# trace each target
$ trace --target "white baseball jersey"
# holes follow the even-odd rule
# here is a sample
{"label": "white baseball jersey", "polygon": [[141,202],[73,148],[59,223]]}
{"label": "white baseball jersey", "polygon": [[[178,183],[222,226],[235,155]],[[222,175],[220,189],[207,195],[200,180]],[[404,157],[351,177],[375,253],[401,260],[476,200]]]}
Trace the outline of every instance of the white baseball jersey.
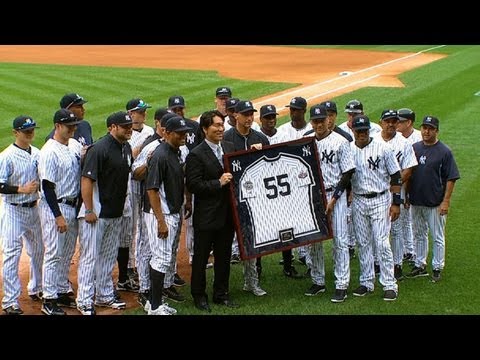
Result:
{"label": "white baseball jersey", "polygon": [[277,128],[278,132],[280,132],[284,140],[282,141],[289,141],[298,139],[302,138],[304,133],[312,129],[311,123],[307,122],[306,126],[300,129],[297,129],[293,127],[291,122],[289,122],[282,125]]}
{"label": "white baseball jersey", "polygon": [[246,202],[253,224],[254,248],[281,241],[281,232],[291,230],[294,236],[304,236],[320,231],[315,215],[312,203],[312,187],[316,184],[310,167],[301,157],[289,154],[281,153],[275,158],[262,157],[250,165],[245,169],[239,182],[240,190],[240,202]]}
{"label": "white baseball jersey", "polygon": [[395,136],[391,139],[387,141],[382,137],[381,133],[378,133],[371,137],[379,140],[384,142],[390,145],[400,166],[401,170],[407,169],[417,165],[418,164],[412,145],[405,139],[401,133],[397,132]]}
{"label": "white baseball jersey", "polygon": [[261,131],[267,138],[269,141],[270,145],[277,144],[283,142],[289,141],[289,139],[287,139],[285,133],[278,131],[278,128],[277,131],[273,136],[270,136],[265,133]]}
{"label": "white baseball jersey", "polygon": [[415,129],[413,129],[413,131],[409,136],[405,138],[409,143],[413,145],[413,144],[417,142],[422,141],[422,138],[421,133],[419,130]]}
{"label": "white baseball jersey", "polygon": [[[144,141],[145,141],[147,137],[152,135],[156,132],[155,131],[152,127],[149,126],[144,124],[142,131],[136,131],[134,130],[133,129],[131,139],[127,141],[130,143],[132,150],[137,147],[142,145]],[[133,194],[140,194],[140,184],[141,183],[136,180],[132,179],[131,183],[131,187],[129,186],[127,187],[132,189]],[[133,175],[133,171],[132,169],[132,173]]]}

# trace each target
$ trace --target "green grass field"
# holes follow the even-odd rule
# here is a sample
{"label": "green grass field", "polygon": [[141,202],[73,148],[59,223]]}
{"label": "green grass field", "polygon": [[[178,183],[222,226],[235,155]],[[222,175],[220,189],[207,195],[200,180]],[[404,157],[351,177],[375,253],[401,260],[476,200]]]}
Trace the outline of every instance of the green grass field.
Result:
{"label": "green grass field", "polygon": [[[479,181],[478,159],[480,148],[475,142],[480,133],[479,109],[480,105],[480,84],[477,79],[480,72],[480,46],[448,46],[437,50],[450,56],[401,75],[405,88],[367,87],[333,99],[339,107],[338,124],[345,120],[341,109],[347,101],[355,98],[363,102],[366,114],[376,122],[382,110],[388,108],[410,107],[416,111],[418,120],[428,113],[440,118],[440,139],[451,147],[456,158],[462,178],[457,182],[451,203],[446,232],[446,264],[441,283],[433,283],[426,278],[404,280],[399,283],[399,297],[396,302],[388,303],[382,300],[381,286],[377,283],[375,293],[364,298],[354,298],[350,293],[358,284],[358,259],[352,261],[350,289],[347,300],[341,304],[332,304],[329,299],[334,290],[331,253],[331,240],[325,241],[327,293],[310,298],[302,294],[311,284],[309,279],[295,280],[285,278],[279,264],[280,254],[274,254],[263,258],[262,286],[269,294],[261,299],[242,291],[243,280],[241,264],[232,266],[231,285],[231,296],[242,305],[233,311],[213,304],[213,314],[255,315],[344,314],[352,315],[395,314],[480,314],[480,292],[479,247],[476,243],[480,238],[475,229],[478,223],[479,196],[473,185]],[[111,112],[124,109],[125,103],[131,98],[140,96],[155,108],[165,106],[170,95],[182,94],[187,102],[187,115],[197,115],[213,106],[214,89],[218,86],[227,85],[232,87],[235,96],[252,99],[291,87],[298,84],[251,82],[221,78],[214,72],[178,71],[162,70],[16,64],[0,64],[0,108],[3,120],[0,125],[0,150],[11,142],[11,120],[21,113],[29,114],[41,124],[34,144],[41,147],[45,136],[52,127],[52,118],[62,94],[73,91],[78,92],[88,100],[86,118],[92,123],[95,139],[105,132],[105,119]],[[417,51],[430,46],[342,46],[338,48],[357,48],[381,51]],[[181,315],[200,314],[193,306],[188,285],[181,290],[187,297],[187,302],[173,305]],[[296,263],[298,271],[306,271],[305,267]],[[279,119],[279,124],[289,120],[285,116]],[[152,123],[153,114],[152,110],[149,119]],[[211,281],[207,290],[211,292]],[[410,269],[405,265],[404,272]],[[139,310],[130,313],[143,313]]]}

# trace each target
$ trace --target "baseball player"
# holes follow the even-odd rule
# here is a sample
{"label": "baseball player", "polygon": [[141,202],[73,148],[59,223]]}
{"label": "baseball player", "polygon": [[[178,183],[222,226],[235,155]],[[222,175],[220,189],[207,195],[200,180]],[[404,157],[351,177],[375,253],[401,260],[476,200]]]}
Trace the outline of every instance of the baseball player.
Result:
{"label": "baseball player", "polygon": [[39,150],[31,144],[35,135],[36,122],[30,116],[22,115],[13,120],[13,131],[15,142],[0,153],[0,191],[2,198],[3,208],[0,221],[3,238],[3,290],[2,309],[8,315],[19,315],[24,314],[18,303],[21,292],[21,285],[18,272],[23,243],[25,239],[27,252],[30,258],[30,279],[27,287],[29,295],[33,298],[38,299],[42,296],[42,277],[43,243],[41,237],[41,229],[39,215],[37,206],[39,182],[37,167]]}
{"label": "baseball player", "polygon": [[[324,105],[319,104],[310,107],[310,121],[315,133],[315,138],[327,200],[326,213],[331,216],[333,229],[333,248],[335,283],[336,289],[331,301],[336,303],[343,302],[347,296],[347,289],[349,285],[350,274],[347,227],[347,202],[345,190],[355,170],[355,166],[350,146],[349,141],[337,133],[330,130],[327,111]],[[304,294],[308,296],[313,296],[325,291],[325,272],[323,248],[323,242],[317,242],[310,245],[312,286]]]}
{"label": "baseball player", "polygon": [[[412,173],[413,168],[418,164],[412,146],[401,134],[396,131],[398,120],[398,115],[396,110],[389,109],[383,111],[381,117],[381,123],[382,131],[373,136],[373,137],[390,145],[400,166],[402,183],[403,184],[408,181]],[[393,254],[394,268],[394,276],[398,281],[403,277],[402,266],[404,251],[404,241],[402,224],[399,220],[393,222],[391,226],[391,246]],[[400,207],[400,218],[402,217],[403,206]],[[377,255],[375,252],[375,258],[377,261]],[[404,195],[402,198],[402,205],[403,204]]]}
{"label": "baseball player", "polygon": [[[394,154],[389,145],[370,137],[370,119],[365,115],[358,115],[353,118],[352,125],[355,141],[350,143],[355,161],[355,171],[351,180],[353,197],[352,204],[352,217],[358,248],[360,267],[360,286],[353,291],[354,296],[363,296],[374,291],[375,278],[372,248],[372,242],[374,241],[379,255],[380,275],[379,280],[384,290],[383,297],[384,301],[393,301],[397,299],[398,293],[398,287],[394,276],[393,255],[390,247],[389,236],[391,221],[397,220],[400,211],[401,197],[400,193],[401,183],[400,168]],[[393,201],[390,192],[390,188],[393,193]]]}
{"label": "baseball player", "polygon": [[[290,108],[290,115],[291,121],[278,127],[279,134],[283,139],[283,141],[289,141],[298,139],[304,136],[304,134],[312,129],[311,124],[305,120],[305,116],[307,109],[307,101],[302,97],[295,97],[291,99],[290,104],[285,106]],[[292,265],[293,258],[292,254],[292,250],[287,250],[282,252],[284,273],[288,277],[297,278],[302,278],[302,275],[298,273]],[[310,268],[311,262],[310,255],[308,250],[308,245],[297,248],[299,260]]]}
{"label": "baseball player", "polygon": [[169,119],[166,123],[164,135],[165,141],[158,145],[148,163],[147,177],[145,182],[145,186],[148,196],[150,210],[144,213],[152,257],[150,261],[151,287],[151,306],[148,312],[149,315],[172,315],[171,309],[162,304],[162,295],[179,302],[185,301],[185,297],[177,292],[173,284],[175,270],[177,250],[180,236],[182,219],[182,207],[184,200],[184,174],[183,165],[179,156],[179,147],[185,144],[186,133],[192,129],[186,125],[185,120],[178,115]]}
{"label": "baseball player", "polygon": [[[399,221],[403,233],[404,243],[404,256],[403,261],[410,262],[413,266],[415,258],[415,245],[413,240],[411,209],[408,205],[406,208],[404,203],[401,207],[401,211]],[[415,122],[415,113],[413,110],[406,108],[402,108],[397,111],[398,118],[399,120],[397,124],[397,131],[402,133],[403,137],[412,145],[417,142],[422,140],[421,132],[413,127],[413,123]],[[405,183],[402,187],[402,198],[406,200],[405,187]]]}
{"label": "baseball player", "polygon": [[428,252],[428,232],[430,232],[433,244],[432,269],[432,282],[438,282],[441,278],[441,273],[445,264],[445,231],[446,221],[450,205],[450,200],[456,182],[460,176],[454,157],[450,148],[438,140],[439,124],[439,118],[428,115],[423,118],[421,129],[422,141],[412,144],[418,163],[407,186],[408,200],[412,208],[413,231],[416,247],[416,254],[415,265],[408,277],[429,276],[426,269]]}
{"label": "baseball player", "polygon": [[132,158],[131,148],[128,142],[132,135],[132,119],[127,113],[119,111],[114,113],[107,117],[106,123],[109,133],[100,139],[87,150],[82,170],[81,189],[83,203],[78,216],[80,232],[80,256],[78,270],[77,309],[84,315],[95,315],[94,300],[95,295],[95,305],[117,309],[124,309],[127,304],[115,297],[112,275],[119,246],[122,217],[125,202]]}
{"label": "baseball player", "polygon": [[[327,112],[327,121],[329,130],[335,131],[336,132],[345,138],[350,142],[353,141],[353,137],[347,132],[338,127],[336,124],[337,114],[338,116],[336,102],[329,100],[319,104],[322,105],[326,108]],[[312,130],[306,132],[303,136],[311,136],[314,132],[313,128]]]}
{"label": "baseball player", "polygon": [[76,207],[80,191],[80,149],[69,145],[70,140],[73,136],[79,121],[71,111],[64,109],[60,109],[55,114],[53,119],[55,126],[53,138],[48,140],[40,151],[38,168],[42,189],[39,207],[42,227],[42,234],[45,250],[43,268],[43,304],[41,310],[45,315],[67,315],[59,306],[76,307],[75,300],[68,295],[69,285],[68,276],[72,257],[74,253],[78,231],[78,222],[76,218]]}

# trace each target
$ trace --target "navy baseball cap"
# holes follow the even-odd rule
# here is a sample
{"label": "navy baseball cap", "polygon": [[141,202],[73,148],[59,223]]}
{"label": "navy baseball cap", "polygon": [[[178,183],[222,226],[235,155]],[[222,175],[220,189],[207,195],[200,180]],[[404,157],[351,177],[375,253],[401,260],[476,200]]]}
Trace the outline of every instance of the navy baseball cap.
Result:
{"label": "navy baseball cap", "polygon": [[397,114],[400,121],[411,120],[412,120],[413,123],[415,120],[415,112],[412,110],[408,108],[400,108],[402,109],[398,109]]}
{"label": "navy baseball cap", "polygon": [[236,105],[240,100],[239,98],[229,98],[226,102],[226,109],[230,109],[234,110],[234,109]]}
{"label": "navy baseball cap", "polygon": [[155,111],[154,119],[157,120],[161,120],[164,115],[170,113],[166,108],[160,108]]}
{"label": "navy baseball cap", "polygon": [[422,125],[426,125],[431,126],[437,129],[439,129],[439,119],[433,116],[428,115],[423,118]]}
{"label": "navy baseball cap", "polygon": [[293,98],[292,98],[289,105],[286,105],[286,107],[289,107],[295,109],[306,109],[307,107],[307,100],[302,97],[295,97]]}
{"label": "navy baseball cap", "polygon": [[332,111],[336,113],[337,113],[337,107],[335,102],[331,101],[324,101],[326,102],[322,102],[319,104],[325,106],[326,110],[328,111]]}
{"label": "navy baseball cap", "polygon": [[174,117],[178,117],[179,116],[174,113],[168,112],[162,116],[160,120],[161,127],[166,127],[166,124],[169,119]]}
{"label": "navy baseball cap", "polygon": [[107,117],[106,122],[107,127],[109,127],[114,124],[119,125],[126,125],[133,124],[133,122],[130,116],[127,112],[121,111],[113,113]]}
{"label": "navy baseball cap", "polygon": [[383,110],[381,116],[381,121],[389,119],[394,119],[398,120],[398,114],[396,110],[390,109],[386,109],[388,110]]}
{"label": "navy baseball cap", "polygon": [[363,130],[370,129],[370,122],[369,118],[365,115],[357,115],[353,118],[352,125],[352,129],[357,130]]}
{"label": "navy baseball cap", "polygon": [[359,114],[363,112],[363,105],[360,101],[356,100],[351,100],[346,104],[344,112],[349,113],[354,113]]}
{"label": "navy baseball cap", "polygon": [[64,108],[57,110],[54,115],[53,120],[54,124],[57,123],[66,125],[71,126],[76,125],[81,122],[81,120],[79,121],[75,114],[69,110],[68,110]]}
{"label": "navy baseball cap", "polygon": [[232,95],[231,89],[228,87],[220,87],[216,89],[216,97],[226,96],[227,97],[231,97]]}
{"label": "navy baseball cap", "polygon": [[252,102],[248,100],[244,101],[240,101],[236,104],[235,108],[235,112],[238,113],[243,113],[253,111],[253,112],[257,112],[256,108],[255,110],[252,103]]}
{"label": "navy baseball cap", "polygon": [[319,104],[312,106],[310,109],[310,120],[322,119],[326,119],[328,116],[327,111],[325,106],[321,104]]}
{"label": "navy baseball cap", "polygon": [[262,118],[269,115],[279,115],[276,111],[276,107],[273,105],[263,105],[260,109],[260,118]]}
{"label": "navy baseball cap", "polygon": [[65,95],[64,95],[60,101],[60,107],[66,109],[73,105],[82,105],[86,103],[88,101],[78,94],[74,93],[70,93]]}
{"label": "navy baseball cap", "polygon": [[182,117],[178,116],[176,116],[169,118],[166,122],[165,126],[165,130],[169,132],[184,132],[192,129],[191,127],[187,126],[185,121]]}
{"label": "navy baseball cap", "polygon": [[168,106],[170,109],[179,107],[184,108],[185,108],[185,101],[183,97],[181,96],[171,96],[168,101]]}
{"label": "navy baseball cap", "polygon": [[151,108],[151,106],[139,98],[134,98],[136,99],[132,99],[126,103],[126,110],[129,111],[142,111],[148,109],[146,108]]}
{"label": "navy baseball cap", "polygon": [[34,119],[33,120],[30,116],[24,115],[20,115],[13,120],[13,129],[18,131],[22,131],[31,129],[38,128],[38,127]]}

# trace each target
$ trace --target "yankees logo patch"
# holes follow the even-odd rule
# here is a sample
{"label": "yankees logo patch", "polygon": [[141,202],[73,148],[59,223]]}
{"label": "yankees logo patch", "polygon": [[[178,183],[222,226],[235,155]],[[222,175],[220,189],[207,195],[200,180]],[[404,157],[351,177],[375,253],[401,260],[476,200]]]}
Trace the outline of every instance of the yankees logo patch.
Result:
{"label": "yankees logo patch", "polygon": [[322,153],[322,158],[321,160],[326,162],[327,163],[333,163],[333,159],[335,154],[333,150],[331,150],[328,154],[326,149]]}
{"label": "yankees logo patch", "polygon": [[380,159],[377,155],[377,157],[374,161],[371,155],[368,160],[369,168],[375,171],[376,170],[379,168]]}

